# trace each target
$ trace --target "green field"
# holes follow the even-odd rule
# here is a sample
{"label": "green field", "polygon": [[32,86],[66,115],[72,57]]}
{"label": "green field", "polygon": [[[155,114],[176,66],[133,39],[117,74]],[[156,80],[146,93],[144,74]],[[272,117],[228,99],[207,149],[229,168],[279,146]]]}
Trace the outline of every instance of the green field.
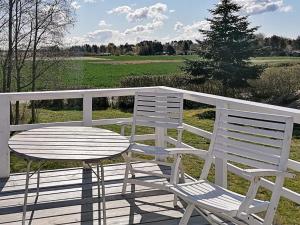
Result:
{"label": "green field", "polygon": [[[194,59],[198,57],[194,56],[106,56],[104,57],[94,57],[80,58],[80,60],[73,59],[65,62],[64,69],[59,70],[61,87],[62,85],[65,89],[71,87],[81,87],[85,88],[92,87],[116,87],[119,85],[119,81],[124,77],[128,76],[151,75],[174,75],[182,73],[180,67],[185,59]],[[285,66],[297,64],[300,64],[300,57],[262,57],[250,60],[254,63],[259,64],[266,64],[270,66]]]}

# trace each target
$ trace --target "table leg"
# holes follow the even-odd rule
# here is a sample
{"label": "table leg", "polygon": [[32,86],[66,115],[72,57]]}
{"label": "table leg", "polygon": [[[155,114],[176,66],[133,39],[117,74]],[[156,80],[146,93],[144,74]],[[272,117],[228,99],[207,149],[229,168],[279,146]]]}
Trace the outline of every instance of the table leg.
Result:
{"label": "table leg", "polygon": [[23,212],[22,221],[22,225],[25,225],[26,216],[27,206],[28,190],[29,185],[29,181],[30,175],[29,176],[30,170],[30,168],[32,161],[28,161],[30,162],[27,162],[26,180],[25,188],[24,197]]}
{"label": "table leg", "polygon": [[36,190],[37,188],[36,197],[36,201],[38,199],[40,186],[40,175],[41,163],[40,161],[38,165],[37,176],[37,186]]}
{"label": "table leg", "polygon": [[99,163],[97,163],[97,181],[98,197],[98,217],[99,225],[101,225],[101,207],[100,196],[101,198],[100,191],[100,176],[99,167]]}
{"label": "table leg", "polygon": [[106,225],[106,208],[105,195],[105,191],[104,176],[104,170],[103,165],[104,164],[100,163],[101,171],[101,175],[102,191],[102,200],[103,216],[103,224]]}

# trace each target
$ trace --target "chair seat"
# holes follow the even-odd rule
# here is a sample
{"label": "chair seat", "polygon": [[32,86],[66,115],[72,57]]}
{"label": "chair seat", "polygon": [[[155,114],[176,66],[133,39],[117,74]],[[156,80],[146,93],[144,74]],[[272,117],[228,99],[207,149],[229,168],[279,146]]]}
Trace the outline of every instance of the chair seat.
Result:
{"label": "chair seat", "polygon": [[[195,203],[201,208],[206,209],[212,212],[219,213],[225,213],[232,216],[236,216],[238,210],[241,204],[245,198],[245,196],[236,193],[223,188],[219,186],[201,179],[200,181],[194,182],[189,183],[179,184],[175,186],[171,186],[171,190],[178,195],[188,202]],[[257,200],[253,200],[250,206],[250,211],[253,213],[263,211],[267,209],[269,202],[265,201]]]}
{"label": "chair seat", "polygon": [[164,156],[170,155],[170,149],[166,149],[161,147],[152,146],[140,144],[134,144],[130,147],[130,151],[135,152],[133,153],[137,153],[144,154],[153,156],[160,155],[166,155]]}

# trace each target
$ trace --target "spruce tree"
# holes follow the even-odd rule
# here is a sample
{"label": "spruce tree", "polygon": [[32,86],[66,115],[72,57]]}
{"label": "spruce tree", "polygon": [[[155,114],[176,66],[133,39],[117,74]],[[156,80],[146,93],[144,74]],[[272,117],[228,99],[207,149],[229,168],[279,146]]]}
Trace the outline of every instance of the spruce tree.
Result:
{"label": "spruce tree", "polygon": [[249,28],[250,24],[248,21],[248,17],[239,15],[241,8],[242,7],[230,0],[221,0],[221,2],[216,5],[215,9],[209,10],[213,17],[207,20],[210,24],[210,30],[198,30],[204,35],[205,39],[202,41],[197,41],[200,46],[199,52],[200,60],[186,60],[183,70],[188,73],[197,77],[195,80],[204,82],[211,79],[217,80],[221,81],[224,87],[225,95],[227,88],[236,88],[248,86],[247,80],[257,78],[260,74],[262,70],[262,67],[251,65],[249,62],[250,57],[254,56],[256,52],[255,37],[255,31],[257,31],[258,27]]}

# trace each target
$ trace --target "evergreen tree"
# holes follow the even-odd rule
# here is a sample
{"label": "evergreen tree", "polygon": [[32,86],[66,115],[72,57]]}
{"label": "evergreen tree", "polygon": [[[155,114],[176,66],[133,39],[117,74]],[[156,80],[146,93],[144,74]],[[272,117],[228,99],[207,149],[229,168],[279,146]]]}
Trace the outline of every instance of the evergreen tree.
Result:
{"label": "evergreen tree", "polygon": [[202,41],[197,41],[200,46],[199,55],[202,60],[196,61],[186,60],[183,70],[192,75],[197,76],[195,80],[205,82],[206,80],[213,79],[219,80],[223,83],[224,89],[224,94],[226,94],[226,89],[229,87],[234,88],[246,86],[248,85],[247,80],[257,78],[260,74],[262,70],[262,67],[252,65],[248,62],[249,58],[255,55],[257,48],[254,32],[257,31],[258,27],[249,28],[249,24],[247,16],[239,16],[238,14],[242,8],[231,0],[222,0],[219,5],[218,3],[214,9],[208,11],[214,16],[207,20],[210,24],[210,30],[199,30],[206,38]]}

